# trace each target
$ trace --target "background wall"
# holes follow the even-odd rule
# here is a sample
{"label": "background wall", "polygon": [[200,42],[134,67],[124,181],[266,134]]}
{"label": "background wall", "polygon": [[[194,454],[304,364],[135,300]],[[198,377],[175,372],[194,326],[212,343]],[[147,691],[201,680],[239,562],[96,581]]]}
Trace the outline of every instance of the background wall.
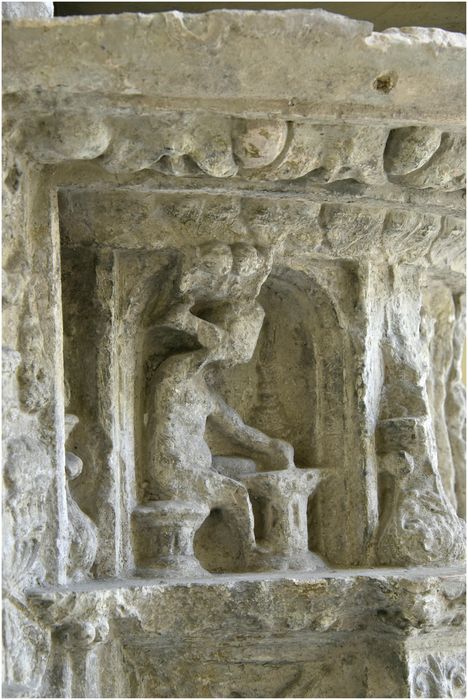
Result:
{"label": "background wall", "polygon": [[438,27],[451,31],[466,32],[466,7],[464,2],[304,2],[54,2],[55,16],[116,13],[127,12],[144,12],[149,13],[176,10],[187,12],[201,12],[224,8],[228,9],[277,10],[299,8],[320,8],[356,19],[371,21],[376,31],[381,31],[390,27],[417,26]]}

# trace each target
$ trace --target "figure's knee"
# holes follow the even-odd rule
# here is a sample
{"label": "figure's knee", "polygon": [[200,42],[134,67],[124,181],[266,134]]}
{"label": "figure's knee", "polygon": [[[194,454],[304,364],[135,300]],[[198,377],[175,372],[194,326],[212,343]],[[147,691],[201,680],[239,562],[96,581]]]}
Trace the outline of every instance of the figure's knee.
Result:
{"label": "figure's knee", "polygon": [[172,465],[170,470],[160,472],[158,480],[158,490],[164,499],[177,499],[198,501],[207,505],[211,508],[223,508],[229,511],[247,510],[251,507],[246,486],[229,478],[212,471],[189,469],[181,465]]}
{"label": "figure's knee", "polygon": [[218,507],[223,507],[228,510],[235,509],[244,509],[250,505],[247,489],[244,485],[229,478],[216,474],[214,482],[215,489],[214,497],[218,503],[214,504]]}

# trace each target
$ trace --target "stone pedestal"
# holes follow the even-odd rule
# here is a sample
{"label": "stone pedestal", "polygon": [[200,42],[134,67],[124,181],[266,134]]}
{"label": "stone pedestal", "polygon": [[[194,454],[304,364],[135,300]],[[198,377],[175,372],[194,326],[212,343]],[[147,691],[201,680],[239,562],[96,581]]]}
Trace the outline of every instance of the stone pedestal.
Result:
{"label": "stone pedestal", "polygon": [[180,576],[203,575],[204,571],[195,557],[193,547],[194,534],[209,514],[209,508],[193,502],[169,501],[160,501],[147,503],[137,508],[133,513],[136,558],[138,566],[137,573],[142,576]]}
{"label": "stone pedestal", "polygon": [[241,481],[247,486],[254,510],[254,516],[257,522],[258,546],[262,551],[257,565],[261,568],[311,570],[325,568],[324,562],[316,555],[309,551],[307,513],[308,499],[313,495],[320,480],[320,470],[294,468],[272,472],[263,472],[241,476]]}

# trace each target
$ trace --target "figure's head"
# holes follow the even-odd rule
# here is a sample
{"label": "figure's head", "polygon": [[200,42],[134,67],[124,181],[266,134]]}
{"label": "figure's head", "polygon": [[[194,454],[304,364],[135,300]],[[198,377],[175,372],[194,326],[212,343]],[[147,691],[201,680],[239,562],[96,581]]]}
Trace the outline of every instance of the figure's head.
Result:
{"label": "figure's head", "polygon": [[233,254],[233,275],[247,277],[257,272],[262,265],[262,261],[256,248],[252,245],[244,243],[234,243],[231,247]]}
{"label": "figure's head", "polygon": [[263,249],[247,243],[235,243],[230,245],[215,241],[190,250],[184,258],[180,283],[181,292],[196,301],[220,300],[224,299],[228,301],[233,299],[253,301],[257,296],[264,281],[271,269],[272,259],[272,253],[270,249]]}
{"label": "figure's head", "polygon": [[233,261],[230,247],[224,243],[215,242],[192,249],[185,257],[183,264],[180,285],[181,292],[195,298],[209,298],[219,293],[225,286],[232,268]]}

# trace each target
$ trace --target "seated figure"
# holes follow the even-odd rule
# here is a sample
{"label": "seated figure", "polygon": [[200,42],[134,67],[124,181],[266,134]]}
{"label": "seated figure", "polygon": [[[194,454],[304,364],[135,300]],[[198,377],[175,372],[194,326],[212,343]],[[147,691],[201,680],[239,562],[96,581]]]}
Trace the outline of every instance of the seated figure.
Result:
{"label": "seated figure", "polygon": [[136,511],[141,526],[150,534],[140,552],[144,570],[165,567],[169,570],[192,573],[200,568],[193,555],[193,539],[195,532],[212,509],[219,508],[228,513],[236,526],[241,543],[244,568],[255,568],[261,558],[255,542],[253,511],[247,487],[241,480],[216,470],[210,450],[204,438],[207,418],[236,445],[236,454],[252,459],[264,471],[295,469],[292,446],[245,424],[241,418],[206,381],[207,369],[214,367],[228,367],[247,362],[252,358],[264,318],[264,311],[256,299],[263,283],[271,268],[271,253],[243,244],[232,245],[214,244],[195,251],[194,257],[186,260],[179,285],[183,296],[157,323],[172,330],[178,330],[195,337],[200,348],[170,356],[161,363],[154,376],[154,400],[148,428],[150,443],[146,503]]}

